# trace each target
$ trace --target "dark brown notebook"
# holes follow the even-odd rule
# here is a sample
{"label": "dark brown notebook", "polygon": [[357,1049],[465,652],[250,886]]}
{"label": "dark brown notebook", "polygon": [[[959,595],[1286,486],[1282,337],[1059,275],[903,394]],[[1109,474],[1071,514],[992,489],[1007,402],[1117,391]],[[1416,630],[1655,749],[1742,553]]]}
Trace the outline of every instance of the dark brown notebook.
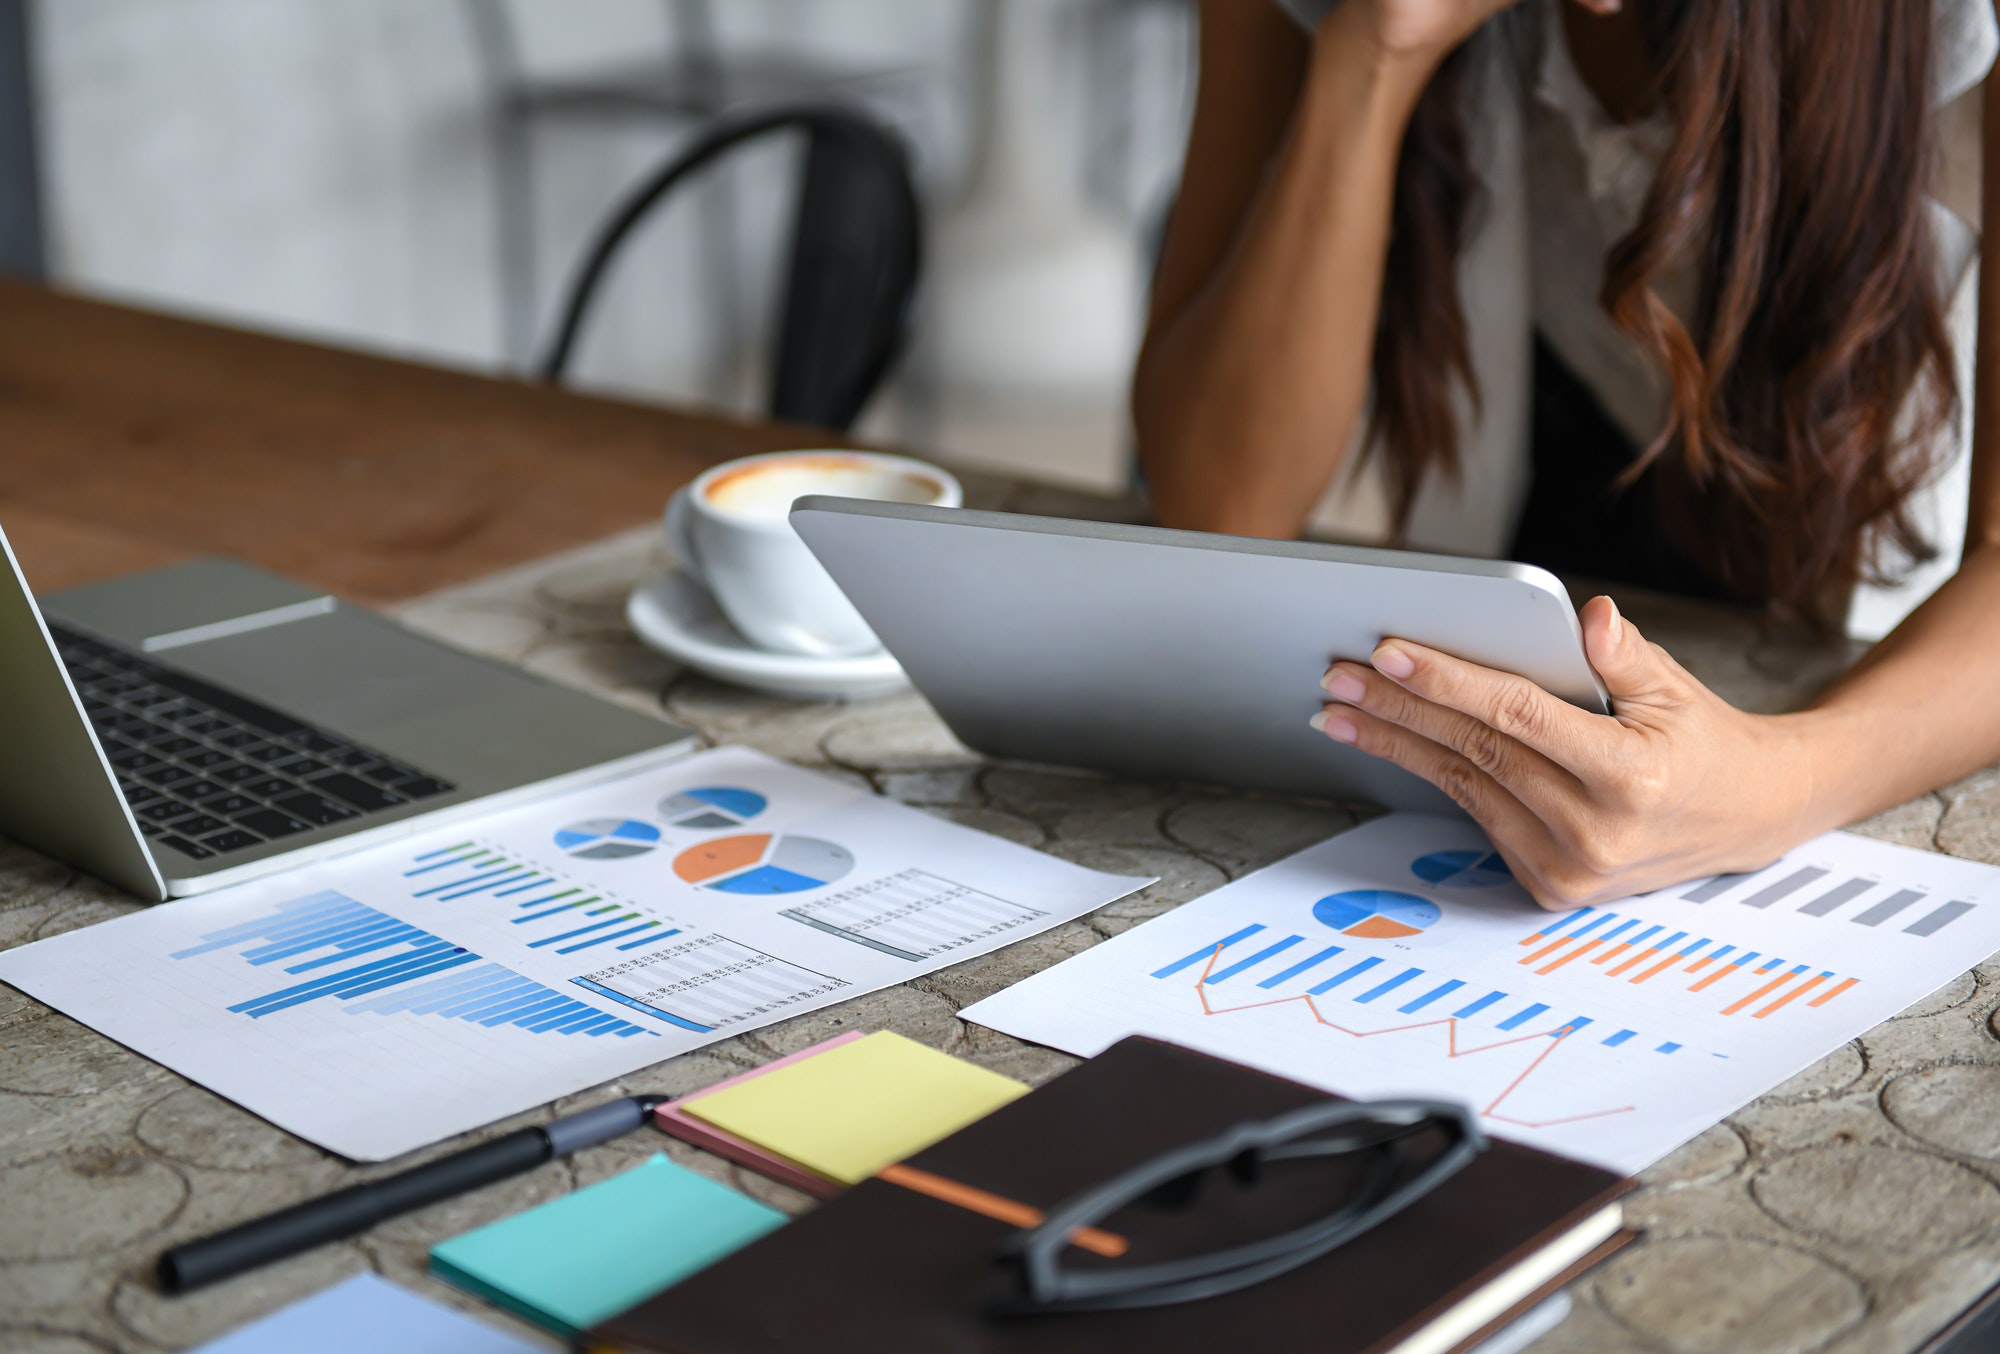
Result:
{"label": "dark brown notebook", "polygon": [[[1129,1347],[1158,1354],[1309,1350],[1316,1354],[1442,1354],[1468,1346],[1624,1241],[1616,1200],[1632,1183],[1607,1171],[1496,1140],[1457,1176],[1355,1241],[1282,1276],[1231,1294],[1157,1309],[998,1317],[995,1306],[1020,1291],[1018,1273],[993,1255],[1011,1225],[882,1179],[870,1180],[586,1335],[587,1348],[689,1354],[774,1354],[778,1351],[1090,1351]],[[1315,1090],[1167,1043],[1134,1036],[910,1159],[906,1166],[1041,1210],[1162,1151],[1329,1098]],[[1129,1263],[1191,1253],[1190,1237],[1220,1232],[1235,1240],[1271,1234],[1321,1215],[1327,1205],[1306,1188],[1271,1189],[1269,1179],[1247,1188],[1225,1179],[1176,1210],[1123,1209],[1100,1224],[1130,1241]],[[1065,1253],[1079,1269],[1110,1264],[1073,1247]],[[1342,1186],[1321,1176],[1312,1182],[1332,1194]]]}

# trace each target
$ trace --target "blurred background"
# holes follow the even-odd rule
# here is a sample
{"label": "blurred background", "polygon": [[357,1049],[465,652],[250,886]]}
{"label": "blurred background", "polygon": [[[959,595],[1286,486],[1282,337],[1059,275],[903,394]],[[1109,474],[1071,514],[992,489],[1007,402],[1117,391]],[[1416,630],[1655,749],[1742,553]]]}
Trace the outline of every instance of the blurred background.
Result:
{"label": "blurred background", "polygon": [[[923,223],[922,257],[907,354],[861,411],[857,434],[1079,485],[1119,487],[1130,473],[1124,397],[1158,231],[1172,197],[1193,93],[1192,0],[276,0],[0,0],[0,263],[88,295],[485,373],[528,373],[546,352],[587,246],[633,189],[724,117],[801,102],[859,110],[905,143]],[[610,264],[565,376],[582,390],[754,412],[763,409],[802,172],[802,136],[750,142],[692,178],[642,219]]]}

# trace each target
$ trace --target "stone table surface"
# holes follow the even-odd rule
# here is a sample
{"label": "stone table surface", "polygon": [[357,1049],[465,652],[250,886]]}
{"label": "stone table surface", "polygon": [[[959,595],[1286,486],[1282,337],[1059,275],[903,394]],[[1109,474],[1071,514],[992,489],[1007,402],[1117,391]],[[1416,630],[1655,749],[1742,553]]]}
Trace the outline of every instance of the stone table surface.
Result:
{"label": "stone table surface", "polygon": [[[1533,1347],[1544,1354],[1580,1351],[1904,1351],[1915,1347],[2000,1277],[2000,963],[1982,964],[1700,1136],[1645,1173],[1627,1213],[1644,1238],[1573,1287],[1574,1313]],[[716,685],[639,646],[621,620],[625,593],[669,563],[648,530],[409,604],[401,617],[421,631],[694,727],[714,744],[746,744],[954,820],[1098,869],[1160,877],[1144,892],[979,960],[672,1059],[615,1083],[616,1092],[686,1092],[846,1029],[889,1029],[1034,1083],[1059,1074],[1076,1060],[961,1021],[956,1011],[1001,987],[1357,822],[1370,810],[988,763],[958,745],[925,703],[911,694],[852,704],[783,702]],[[789,1211],[809,1207],[808,1199],[677,1142],[645,1132],[381,1226],[362,1236],[181,1299],[161,1295],[149,1274],[160,1249],[384,1169],[349,1166],[15,991],[0,985],[0,1350],[45,1354],[183,1349],[365,1268],[529,1334],[529,1328],[427,1278],[429,1244],[608,1176],[657,1151]],[[1852,655],[1713,609],[1637,597],[1621,600],[1645,630],[1736,705],[1770,711],[1798,703]],[[18,945],[132,912],[134,900],[75,870],[0,839],[0,948]],[[1988,770],[1859,825],[1859,831],[1919,848],[2000,862],[2000,775]],[[1116,517],[1119,505],[979,482],[974,505]],[[604,1098],[610,1085],[439,1146],[432,1155]]]}

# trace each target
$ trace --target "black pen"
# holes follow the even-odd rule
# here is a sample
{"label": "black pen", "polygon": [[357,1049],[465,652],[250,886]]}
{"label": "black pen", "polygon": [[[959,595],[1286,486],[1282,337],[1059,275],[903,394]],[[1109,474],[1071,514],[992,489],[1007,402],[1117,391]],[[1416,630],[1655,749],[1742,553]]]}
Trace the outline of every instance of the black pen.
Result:
{"label": "black pen", "polygon": [[619,1099],[542,1125],[523,1129],[441,1159],[377,1181],[355,1185],[163,1252],[157,1267],[158,1280],[168,1293],[183,1293],[364,1230],[383,1220],[532,1169],[547,1161],[593,1146],[640,1127],[665,1096],[639,1096]]}

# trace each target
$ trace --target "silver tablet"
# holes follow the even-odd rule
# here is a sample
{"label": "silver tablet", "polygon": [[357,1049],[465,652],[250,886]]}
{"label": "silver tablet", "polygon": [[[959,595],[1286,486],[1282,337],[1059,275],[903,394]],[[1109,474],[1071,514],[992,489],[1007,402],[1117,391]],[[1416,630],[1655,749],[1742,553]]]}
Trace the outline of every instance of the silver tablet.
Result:
{"label": "silver tablet", "polygon": [[1328,739],[1307,724],[1325,700],[1318,681],[1333,658],[1365,660],[1382,637],[1399,636],[1526,677],[1582,708],[1608,712],[1608,696],[1585,658],[1578,621],[1564,587],[1547,571],[1515,563],[815,496],[797,500],[789,520],[964,744],[988,756],[1432,811],[1456,812],[1447,797],[1415,776]]}

